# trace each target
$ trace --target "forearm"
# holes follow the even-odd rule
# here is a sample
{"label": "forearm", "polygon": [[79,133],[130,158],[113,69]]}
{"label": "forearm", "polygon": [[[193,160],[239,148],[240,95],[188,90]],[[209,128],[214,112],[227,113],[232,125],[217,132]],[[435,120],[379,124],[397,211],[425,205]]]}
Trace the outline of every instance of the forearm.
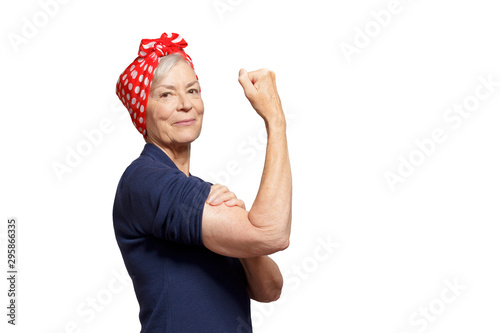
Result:
{"label": "forearm", "polygon": [[240,259],[246,275],[247,281],[247,288],[250,298],[260,302],[271,302],[276,300],[280,297],[283,284],[283,278],[278,266],[272,259],[267,256],[259,256],[259,257]]}
{"label": "forearm", "polygon": [[265,163],[260,185],[257,195],[248,216],[251,223],[256,227],[277,232],[280,236],[288,240],[290,232],[292,209],[292,180],[286,133],[286,122],[283,114],[265,122],[268,135]]}

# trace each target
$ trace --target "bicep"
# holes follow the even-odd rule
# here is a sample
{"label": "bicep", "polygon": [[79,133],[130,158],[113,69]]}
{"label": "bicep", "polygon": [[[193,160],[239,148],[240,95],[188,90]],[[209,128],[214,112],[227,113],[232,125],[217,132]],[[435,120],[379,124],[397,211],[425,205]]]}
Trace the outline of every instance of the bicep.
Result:
{"label": "bicep", "polygon": [[213,206],[205,203],[202,218],[202,236],[204,246],[216,253],[230,257],[241,258],[253,257],[273,253],[278,250],[273,240],[274,230],[265,230],[254,226],[248,218],[248,212],[240,207],[229,207],[224,204]]}

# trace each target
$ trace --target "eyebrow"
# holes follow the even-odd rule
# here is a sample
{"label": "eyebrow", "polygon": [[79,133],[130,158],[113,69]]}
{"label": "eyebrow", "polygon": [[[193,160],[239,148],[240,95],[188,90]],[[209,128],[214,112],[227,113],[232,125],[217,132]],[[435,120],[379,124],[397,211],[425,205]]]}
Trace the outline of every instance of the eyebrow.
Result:
{"label": "eyebrow", "polygon": [[[160,87],[164,87],[168,89],[175,90],[176,88],[174,86],[170,85],[158,85],[157,88]],[[197,83],[199,84],[199,81],[197,80],[191,82],[186,84],[185,88],[191,87],[192,86]]]}

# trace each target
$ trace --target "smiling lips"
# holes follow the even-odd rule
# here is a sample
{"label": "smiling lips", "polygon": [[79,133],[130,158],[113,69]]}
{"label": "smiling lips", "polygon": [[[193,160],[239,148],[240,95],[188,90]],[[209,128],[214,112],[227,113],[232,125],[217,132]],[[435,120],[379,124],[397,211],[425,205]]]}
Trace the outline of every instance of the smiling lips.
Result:
{"label": "smiling lips", "polygon": [[187,126],[192,125],[195,121],[195,119],[191,118],[192,119],[188,119],[180,121],[174,123],[174,125]]}

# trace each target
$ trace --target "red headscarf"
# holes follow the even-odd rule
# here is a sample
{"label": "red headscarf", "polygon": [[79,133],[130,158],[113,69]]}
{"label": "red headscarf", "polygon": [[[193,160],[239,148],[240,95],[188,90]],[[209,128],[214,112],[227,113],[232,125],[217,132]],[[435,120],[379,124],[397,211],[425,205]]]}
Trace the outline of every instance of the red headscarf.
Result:
{"label": "red headscarf", "polygon": [[159,58],[166,55],[174,53],[179,53],[191,66],[194,69],[191,58],[183,50],[188,44],[179,34],[175,33],[168,34],[164,33],[157,39],[142,39],[137,57],[125,70],[120,76],[116,85],[116,94],[128,110],[134,125],[143,136],[146,136],[146,107],[149,95],[152,80],[159,62]]}

